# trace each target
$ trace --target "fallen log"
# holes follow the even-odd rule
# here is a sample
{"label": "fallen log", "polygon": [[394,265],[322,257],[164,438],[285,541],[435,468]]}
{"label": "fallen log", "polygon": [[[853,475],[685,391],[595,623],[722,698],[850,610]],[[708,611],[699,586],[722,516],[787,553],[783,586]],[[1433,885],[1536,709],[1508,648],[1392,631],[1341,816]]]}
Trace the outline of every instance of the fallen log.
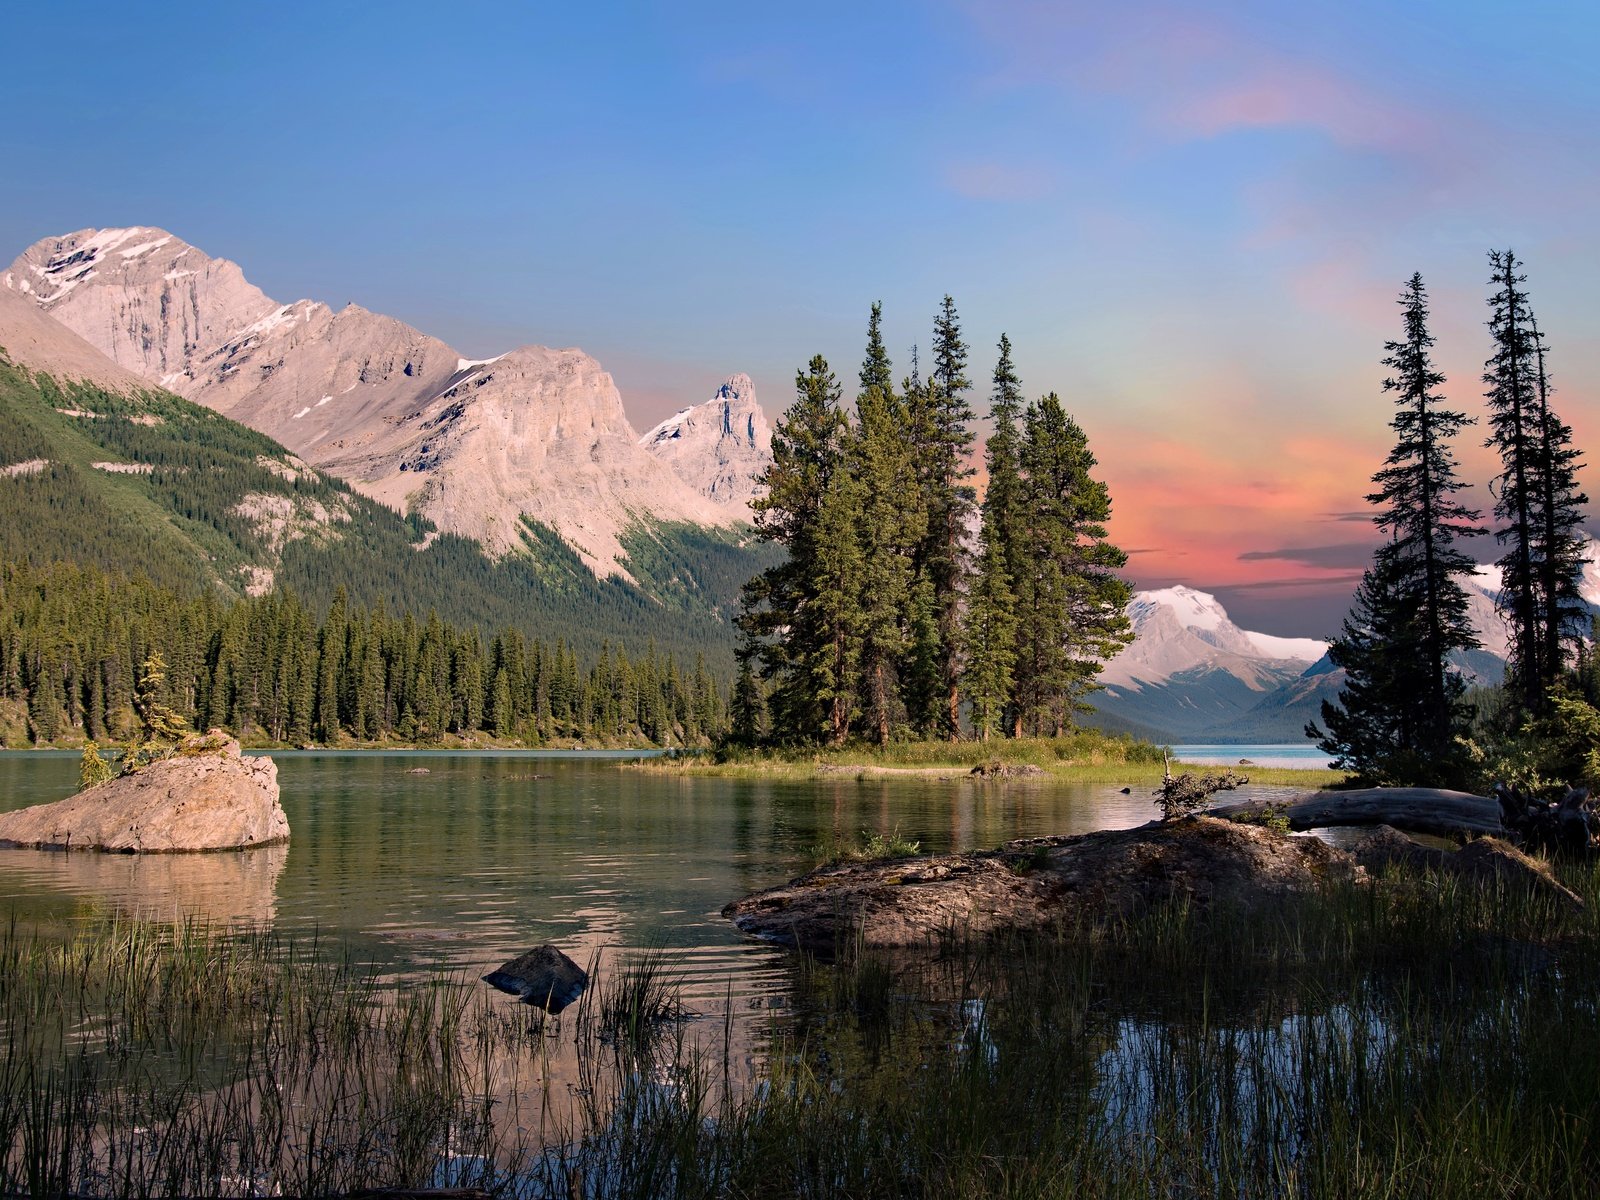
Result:
{"label": "fallen log", "polygon": [[1207,810],[1207,815],[1232,820],[1248,820],[1279,812],[1295,832],[1329,827],[1386,825],[1409,832],[1448,837],[1470,837],[1503,834],[1499,803],[1495,799],[1452,790],[1416,787],[1316,792],[1287,801],[1252,800],[1219,805]]}

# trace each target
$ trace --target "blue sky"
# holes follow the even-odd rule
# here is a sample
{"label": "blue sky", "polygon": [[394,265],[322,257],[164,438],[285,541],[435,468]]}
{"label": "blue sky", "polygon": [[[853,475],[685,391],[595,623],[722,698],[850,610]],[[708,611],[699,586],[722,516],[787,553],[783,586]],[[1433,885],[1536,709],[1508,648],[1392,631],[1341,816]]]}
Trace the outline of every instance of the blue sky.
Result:
{"label": "blue sky", "polygon": [[[955,296],[983,380],[1000,331],[1009,332],[1029,392],[1060,392],[1100,452],[1137,586],[1183,582],[1218,592],[1237,615],[1276,633],[1330,633],[1373,536],[1354,513],[1390,441],[1380,346],[1399,331],[1392,300],[1412,270],[1428,280],[1450,399],[1477,411],[1488,247],[1512,245],[1527,262],[1533,300],[1551,340],[1562,414],[1583,438],[1600,434],[1596,285],[1600,8],[1575,4],[958,4],[168,4],[141,7],[63,2],[10,11],[0,124],[0,254],[85,225],[157,224],[242,267],[270,296],[357,302],[434,332],[475,358],[524,342],[583,346],[612,370],[641,429],[744,369],[775,416],[788,402],[794,369],[818,351],[853,381],[869,303],[883,300],[890,346],[903,369],[945,291]],[[1493,467],[1473,441],[1461,448],[1467,475],[1485,480]]]}

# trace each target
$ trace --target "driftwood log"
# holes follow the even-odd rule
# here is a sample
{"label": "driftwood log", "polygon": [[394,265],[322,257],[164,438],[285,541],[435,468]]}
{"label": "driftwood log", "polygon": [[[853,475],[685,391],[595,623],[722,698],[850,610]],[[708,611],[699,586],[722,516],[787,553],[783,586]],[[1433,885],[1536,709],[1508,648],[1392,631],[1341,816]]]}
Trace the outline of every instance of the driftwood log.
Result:
{"label": "driftwood log", "polygon": [[1409,787],[1311,793],[1285,802],[1254,800],[1219,805],[1207,810],[1207,815],[1234,820],[1277,812],[1286,817],[1292,830],[1302,831],[1325,827],[1386,825],[1409,832],[1448,837],[1467,837],[1503,834],[1500,805],[1492,798],[1443,789]]}

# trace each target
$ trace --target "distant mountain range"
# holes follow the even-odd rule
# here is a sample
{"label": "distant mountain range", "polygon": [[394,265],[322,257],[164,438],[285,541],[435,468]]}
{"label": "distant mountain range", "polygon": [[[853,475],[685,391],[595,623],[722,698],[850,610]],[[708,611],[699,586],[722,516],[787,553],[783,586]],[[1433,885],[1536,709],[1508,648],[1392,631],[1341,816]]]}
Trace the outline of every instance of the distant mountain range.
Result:
{"label": "distant mountain range", "polygon": [[[485,554],[483,544],[436,525],[423,503],[404,514],[374,500],[269,436],[180,397],[139,373],[172,364],[155,351],[158,334],[176,332],[178,349],[198,361],[217,307],[196,289],[184,318],[170,296],[154,300],[155,323],[129,317],[144,301],[130,298],[113,330],[133,328],[136,338],[107,335],[134,367],[122,366],[57,318],[71,300],[81,320],[99,275],[172,246],[156,231],[118,231],[26,268],[31,278],[65,279],[24,286],[15,268],[0,277],[0,559],[67,560],[150,578],[185,592],[202,585],[238,597],[284,584],[318,607],[342,585],[355,603],[425,616],[431,608],[451,622],[492,630],[513,625],[550,642],[561,638],[591,662],[606,644],[642,649],[649,640],[689,664],[701,652],[720,675],[732,672],[730,621],[742,583],[772,560],[772,549],[755,541],[738,505],[700,494],[647,451],[624,421],[612,438],[589,434],[589,467],[616,496],[604,451],[621,444],[630,463],[643,456],[661,492],[688,496],[718,518],[714,525],[674,520],[672,507],[626,509],[627,524],[602,530],[615,544],[608,570],[587,514],[588,556],[540,519],[522,514],[516,553]],[[733,380],[741,399],[720,395],[695,408],[726,415],[756,401],[747,381]],[[528,506],[580,487],[545,470]],[[383,372],[359,367],[353,395],[368,395]],[[707,462],[717,468],[721,438],[706,433]],[[207,269],[226,284],[238,269],[213,262]],[[191,384],[208,397],[238,386],[224,374],[217,391]],[[683,470],[693,462],[684,451],[691,438],[678,438]],[[536,409],[548,397],[530,393],[522,403]],[[716,486],[727,488],[729,467],[722,462]],[[552,434],[569,449],[585,438]],[[549,352],[581,366],[578,352]],[[456,479],[461,488],[476,486],[469,473]]]}
{"label": "distant mountain range", "polygon": [[[1136,593],[1129,609],[1136,637],[1131,645],[1107,664],[1100,678],[1106,689],[1091,699],[1097,710],[1092,722],[1167,743],[1300,742],[1307,721],[1320,721],[1321,702],[1336,699],[1346,676],[1327,659],[1327,643],[1318,640],[1276,637],[1239,629],[1213,595],[1182,586]],[[1455,666],[1470,680],[1494,684],[1503,676],[1508,647],[1506,627],[1495,607],[1500,575],[1493,566],[1483,566],[1465,580],[1471,618],[1483,648],[1455,655]],[[1600,543],[1589,542],[1580,593],[1593,610],[1600,613]]]}
{"label": "distant mountain range", "polygon": [[523,346],[486,360],[469,360],[435,337],[353,304],[337,312],[312,300],[278,303],[250,284],[237,264],[213,257],[160,228],[88,229],[36,242],[0,274],[0,287],[20,295],[138,379],[183,396],[268,435],[306,461],[402,513],[418,513],[444,531],[475,539],[495,556],[523,548],[547,529],[567,543],[596,574],[629,577],[627,536],[663,524],[723,531],[726,540],[741,541],[754,479],[766,463],[769,435],[748,376],[733,376],[707,403],[678,414],[675,437],[643,440],[629,423],[610,374],[582,350]]}
{"label": "distant mountain range", "polygon": [[[458,621],[536,621],[571,628],[575,645],[644,636],[732,661],[727,624],[741,585],[777,552],[754,541],[749,509],[770,456],[771,430],[748,375],[732,374],[707,401],[685,407],[641,436],[630,426],[613,379],[582,350],[524,346],[478,361],[399,321],[351,305],[337,312],[311,300],[280,304],[250,284],[237,264],[210,256],[160,228],[84,230],[36,242],[0,274],[0,346],[11,363],[54,378],[0,373],[0,505],[13,520],[0,545],[7,555],[77,544],[82,558],[124,568],[139,564],[168,581],[205,579],[239,595],[287,582],[314,601],[345,581],[359,601],[440,608]],[[1106,666],[1094,722],[1168,742],[1295,741],[1344,682],[1320,641],[1243,631],[1212,595],[1182,586],[1136,593],[1130,611],[1137,639]],[[1472,617],[1485,646],[1458,661],[1471,677],[1493,681],[1503,671],[1507,635],[1493,605],[1499,576],[1486,566],[1468,581]],[[1591,544],[1582,594],[1600,611],[1600,550]]]}
{"label": "distant mountain range", "polygon": [[1314,639],[1284,638],[1243,630],[1233,622],[1215,596],[1182,586],[1136,593],[1129,609],[1136,637],[1132,644],[1108,663],[1100,678],[1107,687],[1093,698],[1095,723],[1167,742],[1300,741],[1305,722],[1318,714],[1322,699],[1335,697],[1344,677],[1326,661],[1326,643]]}

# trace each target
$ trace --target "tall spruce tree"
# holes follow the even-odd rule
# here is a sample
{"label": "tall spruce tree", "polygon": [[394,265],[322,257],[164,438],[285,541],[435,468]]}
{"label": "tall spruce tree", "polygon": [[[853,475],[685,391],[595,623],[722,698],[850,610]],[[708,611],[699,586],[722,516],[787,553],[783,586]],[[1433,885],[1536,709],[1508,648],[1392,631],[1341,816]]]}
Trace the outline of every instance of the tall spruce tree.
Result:
{"label": "tall spruce tree", "polygon": [[965,461],[973,443],[973,407],[965,398],[972,381],[966,377],[967,350],[953,300],[947,293],[933,322],[933,372],[928,380],[936,473],[928,530],[933,541],[928,558],[928,580],[933,587],[939,632],[939,673],[944,684],[944,705],[938,718],[942,734],[953,741],[962,735],[962,599],[970,565],[965,533],[978,495],[969,482],[974,470]]}
{"label": "tall spruce tree", "polygon": [[905,400],[894,393],[890,363],[881,338],[881,305],[874,303],[869,321],[867,352],[861,371],[850,468],[859,485],[861,526],[860,658],[859,663],[861,717],[868,734],[880,744],[887,744],[895,728],[905,722],[905,704],[900,694],[898,666],[907,654],[916,549],[926,533],[927,520],[907,430],[908,416]]}
{"label": "tall spruce tree", "polygon": [[1489,326],[1495,347],[1483,375],[1490,412],[1488,445],[1499,452],[1503,470],[1494,482],[1495,515],[1502,523],[1495,535],[1506,551],[1498,561],[1502,576],[1499,606],[1509,626],[1508,687],[1523,712],[1543,714],[1565,667],[1565,646],[1582,632],[1572,603],[1582,566],[1578,522],[1585,498],[1576,488],[1577,452],[1570,446],[1570,429],[1556,419],[1548,404],[1548,379],[1543,367],[1543,340],[1538,334],[1528,302],[1521,262],[1509,250],[1489,252],[1492,270]]}
{"label": "tall spruce tree", "polygon": [[970,562],[966,544],[968,520],[975,502],[975,491],[966,481],[974,474],[966,459],[974,437],[969,425],[974,413],[965,395],[972,385],[966,373],[969,354],[951,295],[945,295],[935,319],[932,350],[933,365],[925,387],[917,391],[911,411],[913,429],[918,431],[929,521],[920,560],[923,594],[932,604],[931,621],[936,643],[924,647],[923,667],[932,677],[921,685],[928,698],[922,716],[928,731],[953,739],[960,736],[961,606]]}
{"label": "tall spruce tree", "polygon": [[1066,412],[1054,392],[1026,408],[1019,458],[1022,466],[1027,527],[1022,533],[1026,567],[1016,586],[1019,623],[1016,693],[1025,723],[1035,733],[1059,734],[1090,708],[1085,699],[1095,689],[1102,664],[1131,641],[1133,633],[1126,611],[1132,588],[1115,573],[1126,565],[1126,554],[1109,541],[1106,525],[1111,509],[1108,487],[1090,475],[1097,463],[1083,430]]}
{"label": "tall spruce tree", "polygon": [[1583,509],[1589,498],[1578,489],[1576,474],[1581,464],[1582,453],[1571,445],[1572,428],[1561,421],[1550,405],[1551,386],[1546,366],[1546,342],[1530,310],[1529,323],[1535,354],[1535,390],[1538,439],[1539,518],[1533,558],[1538,568],[1538,593],[1545,617],[1540,648],[1545,675],[1559,681],[1569,670],[1569,650],[1578,651],[1590,626],[1587,607],[1579,591],[1584,564],[1585,538],[1582,531]]}
{"label": "tall spruce tree", "polygon": [[1426,292],[1420,274],[1414,274],[1402,290],[1403,339],[1386,343],[1384,390],[1394,393],[1397,410],[1392,422],[1397,444],[1373,479],[1379,489],[1366,498],[1379,509],[1373,521],[1391,536],[1379,549],[1357,600],[1357,610],[1329,650],[1333,661],[1349,675],[1338,707],[1324,701],[1321,711],[1328,733],[1308,725],[1308,732],[1345,768],[1383,783],[1411,783],[1455,777],[1459,768],[1457,740],[1471,718],[1460,702],[1466,685],[1450,664],[1451,654],[1480,645],[1467,612],[1468,598],[1459,580],[1477,565],[1455,545],[1457,539],[1482,535],[1478,514],[1454,497],[1465,485],[1458,479],[1451,440],[1474,420],[1444,407],[1437,390],[1446,380],[1432,364]]}
{"label": "tall spruce tree", "polygon": [[855,499],[844,486],[848,422],[839,405],[841,388],[824,358],[816,355],[796,378],[796,399],[773,430],[772,461],[760,478],[765,494],[753,504],[758,531],[787,550],[784,560],[752,579],[745,589],[739,623],[745,640],[741,652],[761,664],[760,675],[770,683],[768,703],[772,725],[779,740],[834,738],[841,712],[848,711],[847,680],[838,673],[842,662],[833,621],[843,600],[836,597],[833,609],[817,604],[818,592],[848,575],[850,568],[838,558],[852,555],[842,528],[856,517],[840,511]]}
{"label": "tall spruce tree", "polygon": [[1372,784],[1414,780],[1435,764],[1416,754],[1418,698],[1415,675],[1406,660],[1417,652],[1418,627],[1397,579],[1392,556],[1380,553],[1365,571],[1339,635],[1329,646],[1329,660],[1348,674],[1336,706],[1324,700],[1320,710],[1326,732],[1309,723],[1305,732],[1332,756],[1334,767],[1351,771]]}
{"label": "tall spruce tree", "polygon": [[969,594],[965,637],[966,657],[964,680],[976,734],[984,741],[1003,726],[1015,737],[1021,714],[1013,700],[1018,618],[1015,585],[1026,565],[1021,542],[1023,496],[1016,423],[1022,409],[1022,389],[1012,361],[1010,339],[1002,333],[991,398],[992,433],[985,446],[988,483],[982,507],[982,549]]}

